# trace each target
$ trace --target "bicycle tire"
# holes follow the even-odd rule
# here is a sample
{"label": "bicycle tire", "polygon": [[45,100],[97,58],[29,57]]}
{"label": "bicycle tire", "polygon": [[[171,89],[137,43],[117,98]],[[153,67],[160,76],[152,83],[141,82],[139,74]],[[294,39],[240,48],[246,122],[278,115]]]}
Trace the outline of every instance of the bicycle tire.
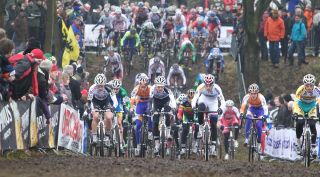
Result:
{"label": "bicycle tire", "polygon": [[97,56],[101,56],[102,48],[102,36],[99,35],[97,43]]}
{"label": "bicycle tire", "polygon": [[132,156],[131,152],[131,148],[132,144],[131,140],[132,142],[131,135],[132,137],[131,129],[131,125],[130,123],[128,127],[127,140],[127,145],[126,154],[128,158],[130,158],[132,157],[131,154]]}
{"label": "bicycle tire", "polygon": [[116,144],[115,142],[116,145],[115,150],[115,154],[117,157],[121,157],[121,155],[120,148],[121,150],[120,145],[121,145],[120,138],[119,128],[118,125],[114,127],[116,128],[114,129],[116,138]]}
{"label": "bicycle tire", "polygon": [[161,135],[160,140],[161,138],[161,145],[160,143],[161,149],[161,157],[164,158],[165,156],[165,138],[166,140],[165,133],[165,128],[162,124],[161,131]]}
{"label": "bicycle tire", "polygon": [[103,124],[100,124],[99,127],[99,139],[100,147],[99,152],[101,157],[102,156],[103,158],[104,154],[104,135],[105,137],[104,133],[103,129],[104,130]]}
{"label": "bicycle tire", "polygon": [[307,131],[305,135],[305,142],[304,146],[305,144],[304,157],[304,164],[306,168],[307,166],[307,169],[310,165],[311,159],[311,141],[310,143],[311,137],[310,132]]}
{"label": "bicycle tire", "polygon": [[204,134],[205,138],[204,136],[205,142],[205,160],[208,161],[209,159],[209,130],[208,126],[205,126],[205,130]]}
{"label": "bicycle tire", "polygon": [[[216,144],[217,142],[217,144],[219,156],[219,159],[222,159],[222,150],[223,152],[222,143],[220,142],[224,142],[220,139],[222,139],[221,136],[222,138],[221,133],[219,133],[217,140]],[[220,132],[219,130],[218,132]]]}
{"label": "bicycle tire", "polygon": [[233,138],[234,137],[230,138],[229,149],[230,158],[233,160],[234,160],[234,150],[235,150],[234,146],[234,142]]}
{"label": "bicycle tire", "polygon": [[187,147],[187,157],[189,160],[191,156],[192,146],[192,133],[190,133],[188,134]]}
{"label": "bicycle tire", "polygon": [[141,143],[140,156],[141,158],[145,158],[145,151],[146,147],[144,146],[146,146],[145,131],[145,125],[143,122],[141,129],[141,136],[140,141],[141,139],[140,145]]}
{"label": "bicycle tire", "polygon": [[252,138],[254,135],[252,131],[250,131],[249,141],[248,150],[248,160],[249,162],[253,162],[253,138]]}

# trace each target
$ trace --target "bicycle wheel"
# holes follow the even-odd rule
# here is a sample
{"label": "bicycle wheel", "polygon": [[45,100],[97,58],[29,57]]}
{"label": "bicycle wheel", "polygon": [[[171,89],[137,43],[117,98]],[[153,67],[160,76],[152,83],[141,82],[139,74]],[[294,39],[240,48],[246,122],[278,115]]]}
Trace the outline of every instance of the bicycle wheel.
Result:
{"label": "bicycle wheel", "polygon": [[205,160],[208,161],[209,159],[209,127],[207,126],[205,126],[205,130],[204,134],[205,138],[204,136],[205,142]]}
{"label": "bicycle wheel", "polygon": [[140,153],[140,157],[143,158],[145,157],[146,141],[145,130],[145,125],[143,122],[141,129],[141,146]]}
{"label": "bicycle wheel", "polygon": [[249,162],[253,162],[254,158],[254,153],[253,140],[254,134],[251,130],[250,133],[249,141],[248,150],[248,156],[249,154],[248,159]]}
{"label": "bicycle wheel", "polygon": [[229,140],[229,149],[230,159],[232,159],[233,161],[234,157],[234,149],[235,151],[234,145],[234,141],[232,136]]}
{"label": "bicycle wheel", "polygon": [[310,143],[311,137],[310,132],[307,131],[305,135],[304,148],[304,163],[305,167],[309,167],[310,166],[311,156],[310,158],[311,154],[311,141]]}
{"label": "bicycle wheel", "polygon": [[192,150],[192,135],[193,137],[192,133],[190,133],[188,134],[187,145],[187,158],[190,159]]}
{"label": "bicycle wheel", "polygon": [[120,136],[119,129],[118,125],[114,127],[116,128],[114,129],[115,133],[115,141],[116,139],[115,146],[115,154],[117,157],[121,157],[122,153],[121,155],[120,148],[121,143],[120,140]]}
{"label": "bicycle wheel", "polygon": [[100,149],[99,150],[100,156],[104,156],[104,135],[105,137],[104,133],[103,129],[104,130],[103,124],[101,122],[99,129],[100,133],[99,131],[99,145]]}
{"label": "bicycle wheel", "polygon": [[102,48],[102,37],[103,36],[99,35],[97,43],[97,56],[101,56]]}
{"label": "bicycle wheel", "polygon": [[132,156],[131,152],[132,144],[132,139],[131,135],[132,137],[131,123],[128,127],[127,137],[127,141],[126,144],[127,142],[126,156],[129,158],[133,157]]}
{"label": "bicycle wheel", "polygon": [[[222,142],[223,142],[221,134],[223,133],[218,133],[218,136],[216,144],[217,143],[216,145],[218,148],[217,147],[219,155],[219,159],[222,159],[222,153],[223,149],[222,146]],[[219,130],[218,132],[220,132]]]}
{"label": "bicycle wheel", "polygon": [[161,146],[160,153],[162,158],[164,158],[165,154],[165,138],[166,140],[165,133],[165,128],[162,124],[161,129],[161,133],[160,142],[161,140],[160,145]]}

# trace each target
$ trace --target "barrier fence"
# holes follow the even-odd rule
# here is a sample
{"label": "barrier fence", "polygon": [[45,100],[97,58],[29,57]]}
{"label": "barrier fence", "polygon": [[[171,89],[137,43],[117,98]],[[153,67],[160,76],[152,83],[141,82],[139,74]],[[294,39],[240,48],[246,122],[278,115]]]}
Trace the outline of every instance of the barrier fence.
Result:
{"label": "barrier fence", "polygon": [[38,105],[37,104],[37,98],[33,101],[13,101],[9,103],[0,103],[0,151],[15,150],[23,150],[35,147],[44,149],[51,148],[62,147],[78,153],[85,153],[84,148],[86,145],[85,137],[86,128],[83,121],[79,117],[79,113],[71,107],[65,104],[57,105],[50,105],[50,109],[52,117],[48,126],[46,123],[45,117]]}

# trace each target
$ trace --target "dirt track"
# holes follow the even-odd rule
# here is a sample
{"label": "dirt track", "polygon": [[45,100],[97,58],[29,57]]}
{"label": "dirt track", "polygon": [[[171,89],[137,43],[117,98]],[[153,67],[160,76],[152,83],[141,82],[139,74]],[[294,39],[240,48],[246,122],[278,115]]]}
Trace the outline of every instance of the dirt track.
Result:
{"label": "dirt track", "polygon": [[48,155],[50,156],[45,156],[19,160],[0,160],[0,177],[35,177],[39,176],[66,177],[113,176],[111,177],[137,176],[142,177],[146,176],[159,177],[177,177],[184,176],[189,177],[224,176],[280,176],[295,176],[299,177],[316,176],[320,176],[320,169],[318,165],[314,165],[313,169],[305,169],[301,164],[277,163],[267,163],[263,162],[251,164],[246,162],[234,161],[220,161],[222,160],[208,162],[189,160],[174,161],[163,159],[143,159],[137,158],[133,159],[113,158],[101,158],[70,156],[58,156]]}

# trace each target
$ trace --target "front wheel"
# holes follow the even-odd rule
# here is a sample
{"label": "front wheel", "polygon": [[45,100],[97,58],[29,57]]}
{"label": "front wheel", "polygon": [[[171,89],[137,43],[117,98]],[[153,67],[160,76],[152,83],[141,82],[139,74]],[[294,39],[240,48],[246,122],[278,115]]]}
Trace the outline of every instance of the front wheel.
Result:
{"label": "front wheel", "polygon": [[307,169],[310,165],[311,157],[310,158],[311,154],[311,143],[310,141],[311,137],[310,132],[306,132],[305,136],[304,147],[304,164],[306,168],[307,166]]}
{"label": "front wheel", "polygon": [[204,136],[205,142],[205,160],[208,161],[209,159],[209,128],[207,125],[205,128],[205,133],[204,134],[205,138]]}

